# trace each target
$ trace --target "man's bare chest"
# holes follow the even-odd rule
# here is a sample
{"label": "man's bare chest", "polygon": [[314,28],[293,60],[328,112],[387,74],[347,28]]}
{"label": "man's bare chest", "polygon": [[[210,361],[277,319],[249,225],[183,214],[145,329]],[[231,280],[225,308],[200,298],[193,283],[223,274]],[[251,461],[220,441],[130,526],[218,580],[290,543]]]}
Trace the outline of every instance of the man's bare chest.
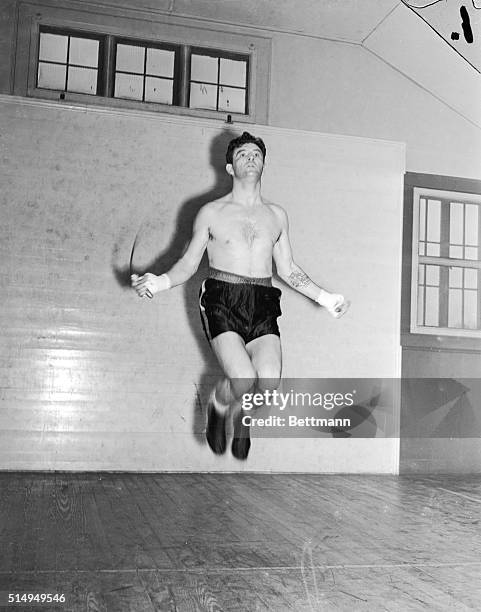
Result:
{"label": "man's bare chest", "polygon": [[271,245],[276,242],[280,232],[280,228],[276,218],[270,210],[263,210],[248,213],[235,211],[219,215],[212,225],[211,232],[212,239],[227,245],[232,244],[242,244],[251,248],[256,245],[269,244]]}

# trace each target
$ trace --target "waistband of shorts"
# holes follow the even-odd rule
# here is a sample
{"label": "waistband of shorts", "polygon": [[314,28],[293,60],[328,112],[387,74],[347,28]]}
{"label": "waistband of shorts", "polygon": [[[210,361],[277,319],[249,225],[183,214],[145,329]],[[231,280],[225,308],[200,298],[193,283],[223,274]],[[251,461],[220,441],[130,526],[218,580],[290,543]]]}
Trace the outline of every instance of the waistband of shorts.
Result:
{"label": "waistband of shorts", "polygon": [[271,277],[248,277],[221,270],[216,269],[211,267],[209,269],[208,278],[236,284],[258,285],[272,287],[272,281]]}

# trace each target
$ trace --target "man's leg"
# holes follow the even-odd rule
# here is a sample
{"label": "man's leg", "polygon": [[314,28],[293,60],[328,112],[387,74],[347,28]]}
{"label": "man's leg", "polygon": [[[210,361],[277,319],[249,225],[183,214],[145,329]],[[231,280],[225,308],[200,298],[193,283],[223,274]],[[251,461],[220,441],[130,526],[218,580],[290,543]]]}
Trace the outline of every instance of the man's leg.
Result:
{"label": "man's leg", "polygon": [[224,372],[226,377],[219,382],[213,391],[207,410],[208,419],[206,433],[207,440],[212,450],[217,454],[222,454],[226,447],[225,422],[229,407],[233,404],[252,388],[255,382],[256,374],[243,340],[237,333],[229,331],[218,335],[210,342],[213,350]]}
{"label": "man's leg", "polygon": [[[282,363],[280,338],[274,334],[268,334],[253,340],[246,345],[246,349],[255,372],[255,376],[257,380],[257,390],[262,393],[267,390],[274,390],[278,388],[281,373]],[[249,427],[242,424],[242,418],[245,414],[240,405],[236,405],[233,418],[234,426],[234,434],[232,442],[232,452],[235,457],[239,459],[246,459],[250,448],[250,436]]]}
{"label": "man's leg", "polygon": [[246,345],[246,350],[249,356],[257,378],[257,384],[260,391],[271,390],[277,389],[280,379],[282,367],[282,358],[280,338],[275,334],[268,334],[253,340]]}

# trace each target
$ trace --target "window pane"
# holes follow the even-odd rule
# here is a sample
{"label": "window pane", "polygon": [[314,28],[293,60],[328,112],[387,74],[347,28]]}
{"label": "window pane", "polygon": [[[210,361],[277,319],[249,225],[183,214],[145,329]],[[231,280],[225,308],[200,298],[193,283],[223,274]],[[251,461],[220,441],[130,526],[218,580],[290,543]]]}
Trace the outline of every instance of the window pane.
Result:
{"label": "window pane", "polygon": [[463,276],[463,268],[453,267],[449,269],[449,286],[452,288],[462,288]]}
{"label": "window pane", "polygon": [[479,244],[478,233],[478,211],[479,207],[475,205],[467,204],[466,207],[466,211],[465,244],[473,246]]}
{"label": "window pane", "polygon": [[92,94],[96,95],[97,89],[97,70],[86,68],[73,67],[69,66],[67,90],[73,92]]}
{"label": "window pane", "polygon": [[217,87],[218,86],[200,83],[191,83],[190,96],[190,108],[199,108],[217,110]]}
{"label": "window pane", "polygon": [[145,102],[152,102],[168,104],[172,104],[173,88],[173,81],[165,79],[161,79],[150,77],[146,77],[145,90]]}
{"label": "window pane", "polygon": [[450,246],[449,249],[449,257],[454,258],[463,258],[463,247],[454,246]]}
{"label": "window pane", "polygon": [[426,231],[425,222],[426,206],[426,202],[425,198],[420,198],[420,203],[419,226],[419,239],[425,241],[426,239],[425,233]]}
{"label": "window pane", "polygon": [[[456,330],[480,330],[481,306],[481,270],[476,267],[481,260],[481,208],[475,196],[469,201],[459,201],[456,193],[444,193],[438,195],[433,190],[433,196],[424,195],[418,199],[419,229],[417,250],[419,255],[414,257],[413,263],[417,262],[417,305],[416,319],[420,327],[438,328],[446,326],[452,329],[452,334],[456,334]],[[449,257],[453,259],[452,264],[434,265],[442,257]],[[445,244],[446,232],[449,232],[449,242]],[[441,226],[449,220],[449,227]],[[431,257],[434,264],[427,261]]]}
{"label": "window pane", "polygon": [[421,264],[420,264],[418,268],[418,281],[420,285],[423,285],[425,282],[424,277],[425,279],[425,265]]}
{"label": "window pane", "polygon": [[158,76],[170,77],[174,77],[174,66],[175,52],[161,49],[149,48],[147,50],[147,62],[146,73]]}
{"label": "window pane", "polygon": [[429,243],[427,244],[426,255],[429,256],[439,256],[440,254],[440,245],[438,244]]}
{"label": "window pane", "polygon": [[39,60],[61,62],[65,63],[67,60],[67,56],[68,36],[60,35],[45,33],[40,33]]}
{"label": "window pane", "polygon": [[439,286],[439,267],[437,266],[426,265],[426,284],[429,285]]}
{"label": "window pane", "polygon": [[478,249],[474,247],[466,247],[465,250],[465,258],[471,260],[477,260],[478,258]]}
{"label": "window pane", "polygon": [[477,292],[470,290],[464,292],[464,327],[470,329],[477,329]]}
{"label": "window pane", "polygon": [[142,100],[143,86],[143,77],[141,76],[121,74],[116,74],[115,81],[115,88],[114,97],[126,98],[136,100]]}
{"label": "window pane", "polygon": [[426,287],[426,305],[425,326],[439,326],[439,289],[432,287]]}
{"label": "window pane", "polygon": [[448,314],[448,327],[456,327],[458,328],[462,327],[462,290],[458,289],[449,289]]}
{"label": "window pane", "polygon": [[137,46],[121,44],[117,44],[116,65],[116,70],[138,73],[143,74],[144,72],[144,62],[145,48]]}
{"label": "window pane", "polygon": [[463,244],[463,226],[464,222],[463,217],[463,213],[464,205],[459,203],[451,203],[450,206],[450,240],[449,238],[451,244]]}
{"label": "window pane", "polygon": [[417,324],[423,326],[424,324],[424,289],[422,286],[418,288],[417,311]]}
{"label": "window pane", "polygon": [[477,289],[478,285],[478,270],[470,268],[465,268],[464,275],[465,273],[464,284],[465,288],[472,289]]}
{"label": "window pane", "polygon": [[428,206],[427,229],[427,241],[438,242],[440,241],[440,225],[441,203],[439,200],[428,200]]}
{"label": "window pane", "polygon": [[246,87],[247,62],[244,60],[235,60],[220,58],[220,83],[233,86]]}
{"label": "window pane", "polygon": [[218,58],[200,55],[192,54],[191,59],[191,80],[198,81],[216,83],[218,82]]}
{"label": "window pane", "polygon": [[245,114],[246,110],[245,105],[245,90],[241,89],[234,89],[220,86],[219,91],[219,110],[221,110]]}
{"label": "window pane", "polygon": [[84,66],[98,68],[98,63],[99,41],[97,40],[77,38],[71,37],[70,44],[69,63]]}
{"label": "window pane", "polygon": [[38,87],[41,88],[55,89],[65,91],[66,66],[64,66],[53,64],[44,64],[39,62],[38,75]]}

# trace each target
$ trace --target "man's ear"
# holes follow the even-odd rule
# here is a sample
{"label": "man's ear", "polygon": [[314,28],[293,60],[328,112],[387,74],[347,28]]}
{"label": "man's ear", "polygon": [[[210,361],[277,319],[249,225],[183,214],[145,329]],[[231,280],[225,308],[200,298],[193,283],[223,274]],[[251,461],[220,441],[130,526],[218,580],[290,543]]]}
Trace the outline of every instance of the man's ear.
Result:
{"label": "man's ear", "polygon": [[225,165],[226,171],[229,175],[233,176],[234,172],[233,169],[233,165],[229,163]]}

